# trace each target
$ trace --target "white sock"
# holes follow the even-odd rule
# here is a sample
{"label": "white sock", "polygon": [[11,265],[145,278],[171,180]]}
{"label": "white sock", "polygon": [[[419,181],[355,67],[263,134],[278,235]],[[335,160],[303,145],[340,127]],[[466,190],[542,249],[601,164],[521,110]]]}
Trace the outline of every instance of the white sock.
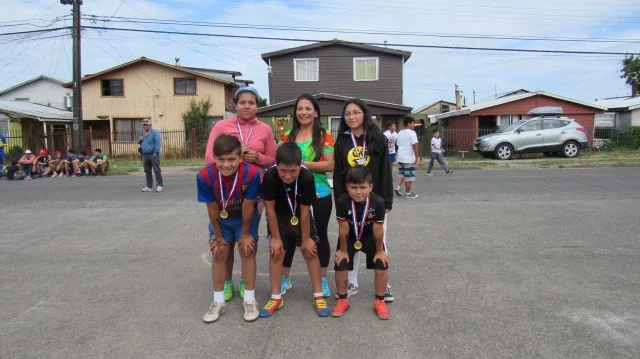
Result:
{"label": "white sock", "polygon": [[251,290],[245,289],[244,298],[244,302],[247,303],[255,301],[255,289]]}
{"label": "white sock", "polygon": [[320,297],[324,297],[323,293],[321,292],[315,292],[314,294],[314,298]]}
{"label": "white sock", "polygon": [[[281,294],[271,294],[271,298],[277,300],[281,300],[282,296]],[[246,289],[245,291],[245,298],[246,296]]]}
{"label": "white sock", "polygon": [[214,291],[213,294],[213,301],[220,303],[225,303],[224,295],[224,291],[220,291],[218,292]]}

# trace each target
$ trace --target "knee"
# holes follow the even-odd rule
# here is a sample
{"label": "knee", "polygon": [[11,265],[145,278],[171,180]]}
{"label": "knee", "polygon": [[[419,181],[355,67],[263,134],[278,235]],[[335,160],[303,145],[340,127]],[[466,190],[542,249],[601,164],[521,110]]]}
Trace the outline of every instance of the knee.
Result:
{"label": "knee", "polygon": [[302,254],[306,261],[307,260],[312,260],[318,258],[317,254],[314,253],[306,250],[302,250]]}
{"label": "knee", "polygon": [[243,259],[249,259],[255,256],[255,251],[254,247],[250,246],[245,246],[241,244],[239,244],[239,250],[240,254]]}

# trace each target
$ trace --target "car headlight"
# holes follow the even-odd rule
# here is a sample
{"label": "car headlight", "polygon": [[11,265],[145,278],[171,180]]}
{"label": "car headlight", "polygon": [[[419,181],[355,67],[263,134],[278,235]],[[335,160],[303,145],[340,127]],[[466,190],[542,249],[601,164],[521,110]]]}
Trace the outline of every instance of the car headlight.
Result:
{"label": "car headlight", "polygon": [[493,136],[489,136],[491,137],[486,137],[482,139],[482,141],[487,142],[493,139],[495,137]]}

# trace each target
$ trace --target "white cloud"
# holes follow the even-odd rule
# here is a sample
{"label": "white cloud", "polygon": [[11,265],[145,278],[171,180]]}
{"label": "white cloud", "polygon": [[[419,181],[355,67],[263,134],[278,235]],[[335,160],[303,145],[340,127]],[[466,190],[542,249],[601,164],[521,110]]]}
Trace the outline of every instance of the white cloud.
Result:
{"label": "white cloud", "polygon": [[[515,3],[503,0],[487,1],[453,0],[447,3],[412,0],[401,1],[361,0],[346,2],[335,0],[311,1],[250,1],[216,2],[201,0],[153,1],[112,0],[108,1],[85,1],[83,13],[110,16],[118,9],[116,16],[221,22],[236,24],[253,24],[434,33],[526,35],[544,37],[596,37],[640,39],[640,14],[633,1],[615,0],[605,3],[578,3],[566,0],[549,3],[525,0]],[[491,96],[496,86],[498,92],[521,88],[554,92],[564,96],[587,100],[629,93],[618,73],[622,57],[608,56],[599,57],[522,53],[512,54],[434,49],[402,48],[414,53],[405,66],[404,103],[415,107],[440,99],[453,100],[453,84],[460,84],[470,103],[475,88],[477,100]],[[172,64],[174,57],[180,57],[183,65],[243,71],[243,77],[253,79],[261,94],[267,94],[267,67],[260,57],[261,53],[301,45],[294,42],[114,32],[99,33],[94,30],[86,30],[83,41],[83,73],[92,73],[144,55]],[[354,41],[484,47],[507,47],[624,52],[640,52],[640,43],[572,43],[441,38],[427,37],[284,31],[129,24],[110,24],[119,27],[174,30],[241,35],[321,39],[337,38]],[[71,79],[70,39],[51,39],[22,44],[2,43],[0,49],[6,55],[0,63],[0,89],[41,74]],[[0,22],[38,17],[49,18],[68,14],[70,9],[52,0],[40,0],[29,3],[12,2],[4,6]]]}

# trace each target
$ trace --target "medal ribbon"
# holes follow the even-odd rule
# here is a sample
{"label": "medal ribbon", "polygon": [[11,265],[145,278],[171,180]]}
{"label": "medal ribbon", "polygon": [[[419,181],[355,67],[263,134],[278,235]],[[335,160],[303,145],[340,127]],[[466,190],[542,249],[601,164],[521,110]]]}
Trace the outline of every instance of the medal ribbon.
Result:
{"label": "medal ribbon", "polygon": [[361,239],[363,233],[366,220],[366,216],[367,216],[370,203],[370,201],[369,197],[367,197],[366,202],[362,216],[362,220],[360,224],[357,221],[356,212],[355,201],[351,200],[352,212],[352,216],[354,224],[354,230],[357,242]]}
{"label": "medal ribbon", "polygon": [[247,134],[246,141],[243,135],[243,133],[240,126],[239,120],[236,122],[238,131],[240,136],[241,142],[247,144],[255,126],[252,126]]}
{"label": "medal ribbon", "polygon": [[298,185],[298,181],[296,178],[294,189],[294,196],[293,205],[287,190],[287,188],[285,184],[284,186],[285,190],[285,194],[287,198],[289,206],[293,216],[296,216],[297,202]]}
{"label": "medal ribbon", "polygon": [[234,179],[232,188],[226,201],[225,202],[224,195],[224,191],[222,178],[221,173],[218,169],[218,175],[220,187],[221,198],[222,210],[226,210],[226,208],[235,190],[237,182],[238,176],[238,172],[240,171],[236,171]]}
{"label": "medal ribbon", "polygon": [[352,131],[349,131],[350,136],[354,147],[354,151],[358,159],[364,159],[364,158],[366,151],[366,131],[364,131],[363,136],[363,143],[362,150],[361,154],[358,150],[358,146],[357,143],[356,138]]}

